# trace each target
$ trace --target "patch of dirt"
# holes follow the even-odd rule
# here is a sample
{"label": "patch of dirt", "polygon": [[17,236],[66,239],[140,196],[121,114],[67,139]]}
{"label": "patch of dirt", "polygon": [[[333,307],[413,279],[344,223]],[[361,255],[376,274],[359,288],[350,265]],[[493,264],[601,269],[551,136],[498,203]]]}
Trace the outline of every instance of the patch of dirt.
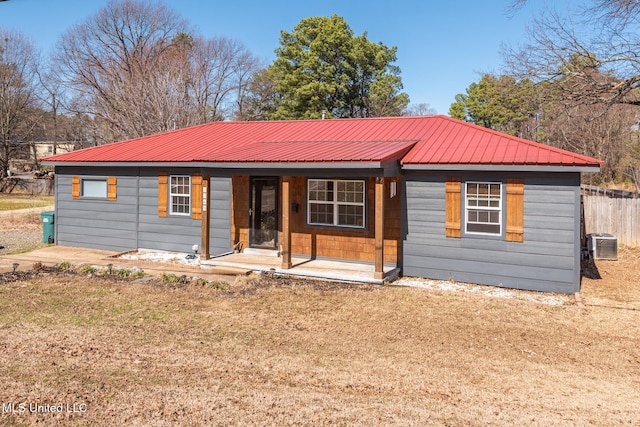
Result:
{"label": "patch of dirt", "polygon": [[382,288],[378,285],[355,283],[351,283],[327,280],[303,279],[287,276],[269,273],[253,274],[249,276],[240,276],[225,290],[227,295],[231,297],[241,297],[259,294],[258,293],[281,288],[285,288],[294,293],[298,291],[311,290],[324,294],[333,293],[341,291],[366,292],[373,292],[378,291]]}
{"label": "patch of dirt", "polygon": [[593,261],[589,275],[582,278],[581,295],[586,305],[598,305],[621,308],[640,310],[640,248],[632,248],[621,246],[618,250],[618,261],[598,260]]}

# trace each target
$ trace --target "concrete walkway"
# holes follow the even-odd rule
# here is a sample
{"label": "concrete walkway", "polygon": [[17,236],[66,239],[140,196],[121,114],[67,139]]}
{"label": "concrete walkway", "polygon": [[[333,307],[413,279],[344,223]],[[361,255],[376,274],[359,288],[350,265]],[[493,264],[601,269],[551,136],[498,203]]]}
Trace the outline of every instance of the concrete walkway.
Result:
{"label": "concrete walkway", "polygon": [[239,274],[245,275],[249,273],[247,269],[219,266],[201,267],[185,265],[176,263],[136,260],[129,260],[117,258],[118,252],[62,246],[52,246],[25,253],[0,256],[0,273],[13,271],[13,263],[19,264],[17,270],[27,270],[32,269],[33,265],[38,262],[48,266],[67,262],[76,267],[85,264],[106,268],[110,263],[114,268],[119,267],[131,268],[135,266],[141,268],[149,275],[158,277],[164,274],[186,275],[190,277],[195,276],[209,280],[222,280],[229,281]]}
{"label": "concrete walkway", "polygon": [[[135,266],[141,268],[149,275],[158,277],[167,274],[187,275],[189,277],[195,276],[209,280],[234,280],[228,276],[246,275],[253,271],[266,271],[278,274],[303,277],[380,284],[386,281],[374,278],[374,265],[361,263],[330,261],[326,260],[293,259],[294,265],[292,269],[280,269],[281,259],[276,257],[245,254],[232,254],[204,261],[199,265],[191,265],[183,264],[178,261],[163,260],[127,259],[119,257],[120,253],[111,251],[61,246],[52,246],[25,253],[10,255],[0,255],[0,273],[13,271],[13,263],[19,264],[18,270],[31,270],[36,262],[49,267],[66,261],[76,268],[84,264],[104,268],[111,264],[113,268],[131,268]],[[388,281],[398,277],[398,269],[385,266]]]}

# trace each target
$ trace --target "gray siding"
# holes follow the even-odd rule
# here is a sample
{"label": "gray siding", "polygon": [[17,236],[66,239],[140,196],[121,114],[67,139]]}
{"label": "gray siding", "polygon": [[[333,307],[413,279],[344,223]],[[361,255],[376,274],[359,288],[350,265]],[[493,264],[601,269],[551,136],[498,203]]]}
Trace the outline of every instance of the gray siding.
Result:
{"label": "gray siding", "polygon": [[[201,245],[201,220],[194,220],[189,216],[170,215],[166,217],[158,217],[158,175],[161,170],[149,170],[145,169],[140,172],[139,222],[138,241],[138,248],[183,252],[191,252],[193,244]],[[168,169],[163,171],[172,174],[182,174],[189,175],[195,171],[175,170]]]}
{"label": "gray siding", "polygon": [[[192,219],[188,216],[178,216],[158,217],[158,174],[161,170],[130,168],[95,168],[88,174],[88,168],[56,168],[56,241],[58,245],[84,247],[118,251],[130,250],[140,248],[184,252],[190,252],[194,244],[201,245],[201,221]],[[231,248],[230,230],[231,222],[231,177],[212,177],[210,189],[211,198],[210,207],[210,253],[214,255],[228,252]],[[71,179],[75,174],[82,177],[95,176],[102,177],[117,176],[117,201],[83,199],[73,200],[71,194]],[[173,174],[193,174],[201,170],[176,170],[164,169],[161,171]]]}
{"label": "gray siding", "polygon": [[[502,175],[483,173],[453,173],[442,174],[408,173],[405,179],[406,204],[404,210],[405,222],[403,249],[403,275],[446,280],[452,278],[457,281],[508,287],[531,290],[570,293],[578,291],[580,286],[579,217],[579,173],[569,173]],[[464,180],[503,181],[511,177],[519,177],[525,180],[524,207],[524,243],[508,242],[503,237],[464,235],[460,238],[445,238],[445,177],[460,177]]]}
{"label": "gray siding", "polygon": [[229,177],[212,177],[210,181],[210,255],[217,255],[229,252],[232,248],[231,239],[231,207],[232,179]]}
{"label": "gray siding", "polygon": [[117,176],[117,199],[113,201],[96,199],[72,199],[72,175],[79,175],[77,170],[69,169],[68,173],[56,173],[56,182],[55,201],[56,207],[55,214],[56,244],[66,246],[73,246],[118,251],[128,250],[137,248],[136,238],[137,234],[137,177],[120,170],[101,171],[97,170],[86,171],[81,177],[96,177],[105,178],[109,176]]}

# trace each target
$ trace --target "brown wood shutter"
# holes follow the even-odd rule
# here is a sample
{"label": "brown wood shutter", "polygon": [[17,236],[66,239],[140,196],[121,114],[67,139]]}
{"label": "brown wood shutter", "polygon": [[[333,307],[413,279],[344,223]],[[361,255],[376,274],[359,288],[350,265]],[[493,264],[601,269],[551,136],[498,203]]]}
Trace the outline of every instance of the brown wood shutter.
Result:
{"label": "brown wood shutter", "polygon": [[192,177],[191,182],[192,204],[191,208],[192,214],[192,219],[202,219],[202,201],[203,203],[202,185],[203,177],[199,174],[193,174]]}
{"label": "brown wood shutter", "polygon": [[111,176],[109,177],[108,178],[108,188],[107,192],[108,200],[116,200],[117,198],[117,179],[115,176]]}
{"label": "brown wood shutter", "polygon": [[158,179],[158,217],[167,217],[168,199],[168,173],[160,173]]}
{"label": "brown wood shutter", "polygon": [[445,204],[446,202],[446,219],[445,217],[446,225],[445,235],[448,237],[454,237],[459,238],[461,235],[461,213],[460,209],[461,201],[461,178],[447,178],[445,183],[446,197]]}
{"label": "brown wood shutter", "polygon": [[73,176],[72,179],[72,199],[79,199],[81,195],[81,181],[79,176]]}
{"label": "brown wood shutter", "polygon": [[524,181],[521,179],[507,179],[506,200],[506,240],[516,242],[524,242]]}

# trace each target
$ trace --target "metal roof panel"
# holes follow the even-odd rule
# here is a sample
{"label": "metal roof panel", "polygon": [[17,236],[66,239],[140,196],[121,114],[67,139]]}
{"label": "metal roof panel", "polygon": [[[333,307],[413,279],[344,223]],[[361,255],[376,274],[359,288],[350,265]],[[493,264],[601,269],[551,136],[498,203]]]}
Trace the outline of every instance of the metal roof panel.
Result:
{"label": "metal roof panel", "polygon": [[597,166],[603,163],[596,159],[504,134],[444,116],[436,116],[316,120],[245,122],[215,122],[71,152],[49,157],[45,161],[50,163],[89,162],[189,162],[302,163],[365,162],[380,161],[396,157],[406,165],[538,165]]}

